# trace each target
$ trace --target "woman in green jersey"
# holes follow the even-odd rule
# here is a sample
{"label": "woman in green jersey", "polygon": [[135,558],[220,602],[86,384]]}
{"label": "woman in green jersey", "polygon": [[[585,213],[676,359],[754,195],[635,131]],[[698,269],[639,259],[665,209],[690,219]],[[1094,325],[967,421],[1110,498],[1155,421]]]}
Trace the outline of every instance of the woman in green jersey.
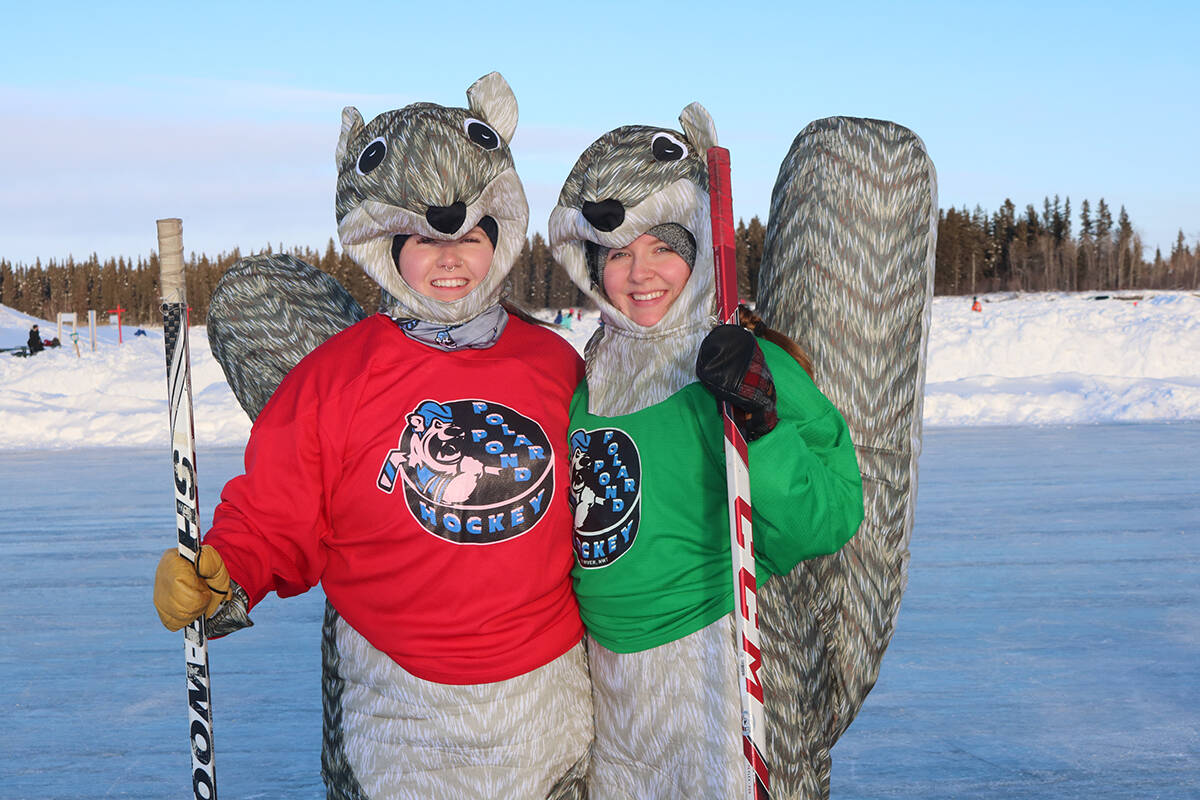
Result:
{"label": "woman in green jersey", "polygon": [[792,354],[736,325],[714,327],[715,298],[705,152],[717,140],[707,111],[693,103],[680,118],[684,132],[641,126],[623,126],[603,136],[583,153],[567,180],[550,220],[552,254],[601,309],[602,324],[586,351],[587,376],[572,399],[570,429],[576,563],[572,578],[588,630],[596,721],[590,788],[592,798],[735,797],[739,789],[742,757],[740,716],[722,425],[714,392],[738,405],[741,427],[748,441],[758,581],[788,572],[801,560],[837,551],[856,531],[863,514],[860,475],[845,423]]}

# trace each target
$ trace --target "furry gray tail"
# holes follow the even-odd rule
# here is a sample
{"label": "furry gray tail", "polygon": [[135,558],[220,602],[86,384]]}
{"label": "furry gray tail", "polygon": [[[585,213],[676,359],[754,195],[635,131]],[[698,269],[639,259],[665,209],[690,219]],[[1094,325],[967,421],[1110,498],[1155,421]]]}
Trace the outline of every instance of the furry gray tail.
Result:
{"label": "furry gray tail", "polygon": [[921,443],[925,363],[930,317],[937,218],[936,173],[920,139],[908,129],[890,122],[839,117],[812,122],[793,142],[774,189],[759,281],[758,312],[769,325],[788,334],[813,356],[816,384],[844,415],[855,443],[864,489],[865,519],[857,534],[839,553],[799,564],[790,574],[771,579],[760,591],[772,797],[811,800],[829,798],[830,749],[852,721],[878,676],[880,661],[892,635],[907,574]]}
{"label": "furry gray tail", "polygon": [[333,606],[326,601],[322,635],[322,678],[323,734],[321,761],[322,765],[322,777],[326,786],[327,800],[369,800],[364,789],[358,781],[347,759],[344,742],[342,694],[345,684],[340,672],[341,657],[337,647],[336,626],[339,616]]}
{"label": "furry gray tail", "polygon": [[289,255],[257,255],[240,260],[223,275],[214,291],[209,309],[207,329],[211,348],[240,404],[252,420],[256,418],[285,375],[306,355],[333,335],[363,319],[366,315],[361,307],[334,278]]}
{"label": "furry gray tail", "polygon": [[590,751],[583,756],[551,787],[546,796],[546,800],[588,800],[589,796],[586,781],[588,771],[590,763]]}

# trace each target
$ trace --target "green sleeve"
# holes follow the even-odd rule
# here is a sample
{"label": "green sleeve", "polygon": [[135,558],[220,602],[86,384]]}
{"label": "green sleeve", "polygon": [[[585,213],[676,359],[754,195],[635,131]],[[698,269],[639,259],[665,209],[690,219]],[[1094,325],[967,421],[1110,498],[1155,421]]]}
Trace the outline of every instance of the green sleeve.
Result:
{"label": "green sleeve", "polygon": [[863,518],[863,493],[855,451],[844,418],[791,356],[773,344],[759,340],[776,385],[779,422],[774,430],[749,445],[754,540],[758,563],[772,574],[786,574],[800,561],[835,552],[855,534]]}

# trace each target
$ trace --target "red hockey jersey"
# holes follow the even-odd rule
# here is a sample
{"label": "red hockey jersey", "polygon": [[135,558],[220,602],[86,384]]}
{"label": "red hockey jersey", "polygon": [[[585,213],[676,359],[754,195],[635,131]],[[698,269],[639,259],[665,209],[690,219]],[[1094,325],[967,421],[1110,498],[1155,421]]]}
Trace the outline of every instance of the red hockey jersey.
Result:
{"label": "red hockey jersey", "polygon": [[289,373],[254,424],[245,457],[246,473],[227,483],[205,542],[214,545],[254,605],[270,590],[284,597],[301,593],[320,582],[330,602],[353,628],[415,676],[440,683],[467,684],[504,680],[546,664],[579,642],[583,631],[571,585],[572,556],[566,451],[569,400],[583,373],[583,363],[570,345],[552,332],[511,317],[498,342],[488,349],[440,352],[410,339],[386,316],[376,314],[327,341]]}

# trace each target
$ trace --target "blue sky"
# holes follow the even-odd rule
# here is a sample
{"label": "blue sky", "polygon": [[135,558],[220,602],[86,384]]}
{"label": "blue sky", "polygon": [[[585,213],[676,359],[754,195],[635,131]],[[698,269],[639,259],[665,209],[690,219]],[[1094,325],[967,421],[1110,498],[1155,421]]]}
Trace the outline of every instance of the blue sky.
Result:
{"label": "blue sky", "polygon": [[1071,196],[1076,228],[1082,199],[1126,207],[1148,247],[1169,248],[1180,228],[1191,244],[1200,239],[1200,6],[1192,2],[1086,3],[851,3],[749,3],[735,14],[730,3],[496,3],[490,13],[479,4],[357,2],[340,11],[327,3],[5,3],[0,18],[0,257],[23,263],[49,258],[146,255],[155,247],[154,219],[180,215],[188,251],[258,251],[268,243],[322,247],[336,232],[333,218],[334,154],[343,105],[356,105],[366,117],[419,100],[462,106],[469,83],[493,69],[503,73],[517,96],[522,116],[512,148],[532,206],[530,232],[543,231],[562,181],[579,154],[598,135],[623,123],[675,126],[682,107],[698,100],[710,111],[733,162],[735,215],[766,220],[771,186],[791,139],[810,121],[835,114],[891,119],[921,135],[938,169],[940,206],[996,208],[1008,197],[1021,208],[1048,195]]}

